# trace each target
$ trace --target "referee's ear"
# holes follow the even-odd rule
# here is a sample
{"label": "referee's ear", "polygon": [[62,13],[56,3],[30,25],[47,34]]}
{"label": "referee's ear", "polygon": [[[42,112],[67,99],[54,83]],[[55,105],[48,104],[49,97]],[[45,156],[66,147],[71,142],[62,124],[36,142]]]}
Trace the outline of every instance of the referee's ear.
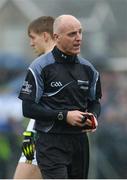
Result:
{"label": "referee's ear", "polygon": [[55,41],[58,42],[60,41],[60,35],[55,33],[53,35]]}

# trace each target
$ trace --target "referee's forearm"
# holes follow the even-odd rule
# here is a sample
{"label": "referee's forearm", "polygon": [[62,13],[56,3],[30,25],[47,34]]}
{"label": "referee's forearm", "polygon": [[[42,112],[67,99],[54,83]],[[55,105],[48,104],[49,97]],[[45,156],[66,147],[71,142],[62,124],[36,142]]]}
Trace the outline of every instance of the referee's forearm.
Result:
{"label": "referee's forearm", "polygon": [[35,102],[23,101],[22,105],[23,109],[22,107],[23,111],[23,115],[26,117],[31,118],[38,120],[42,120],[43,119],[44,121],[57,120],[58,116],[58,115],[61,111],[63,114],[63,120],[66,120],[67,111],[63,110],[57,110],[47,109],[38,104],[34,103]]}

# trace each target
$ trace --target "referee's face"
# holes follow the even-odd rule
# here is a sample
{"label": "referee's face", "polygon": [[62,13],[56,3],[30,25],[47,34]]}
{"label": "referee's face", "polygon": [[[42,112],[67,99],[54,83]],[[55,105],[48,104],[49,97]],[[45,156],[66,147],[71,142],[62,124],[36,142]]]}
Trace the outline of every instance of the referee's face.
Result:
{"label": "referee's face", "polygon": [[80,48],[82,40],[82,28],[80,22],[76,21],[71,21],[73,22],[66,22],[63,27],[61,32],[58,34],[57,35],[56,41],[57,45],[57,47],[65,53],[69,55],[76,55],[80,53]]}

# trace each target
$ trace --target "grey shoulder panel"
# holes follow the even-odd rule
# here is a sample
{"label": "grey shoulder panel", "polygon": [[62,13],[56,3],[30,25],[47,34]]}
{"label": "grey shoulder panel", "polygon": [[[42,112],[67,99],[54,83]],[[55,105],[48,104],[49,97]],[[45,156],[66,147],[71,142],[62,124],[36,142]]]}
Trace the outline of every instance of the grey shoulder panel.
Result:
{"label": "grey shoulder panel", "polygon": [[52,64],[56,61],[55,60],[51,52],[48,53],[43,55],[42,55],[37,58],[31,63],[30,68],[31,69],[35,70],[39,72],[46,66],[50,64]]}
{"label": "grey shoulder panel", "polygon": [[90,61],[88,61],[88,60],[81,57],[78,57],[80,63],[90,67],[93,71],[97,72],[97,71]]}
{"label": "grey shoulder panel", "polygon": [[55,60],[51,52],[44,55],[39,56],[41,57],[36,58],[30,66],[29,69],[31,72],[34,78],[35,83],[36,87],[36,95],[35,102],[37,102],[38,103],[43,93],[44,87],[44,81],[42,76],[41,75],[43,71],[43,68],[50,64],[52,64],[56,61]]}

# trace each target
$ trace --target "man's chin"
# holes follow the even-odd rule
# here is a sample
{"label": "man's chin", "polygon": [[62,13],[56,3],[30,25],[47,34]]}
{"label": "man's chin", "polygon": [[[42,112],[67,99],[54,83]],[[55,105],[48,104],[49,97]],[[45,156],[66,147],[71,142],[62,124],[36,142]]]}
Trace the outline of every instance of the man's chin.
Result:
{"label": "man's chin", "polygon": [[73,55],[76,55],[80,53],[80,52],[79,48],[78,50],[74,50],[73,53]]}
{"label": "man's chin", "polygon": [[39,56],[42,54],[43,54],[43,52],[37,51],[35,51],[36,55]]}

